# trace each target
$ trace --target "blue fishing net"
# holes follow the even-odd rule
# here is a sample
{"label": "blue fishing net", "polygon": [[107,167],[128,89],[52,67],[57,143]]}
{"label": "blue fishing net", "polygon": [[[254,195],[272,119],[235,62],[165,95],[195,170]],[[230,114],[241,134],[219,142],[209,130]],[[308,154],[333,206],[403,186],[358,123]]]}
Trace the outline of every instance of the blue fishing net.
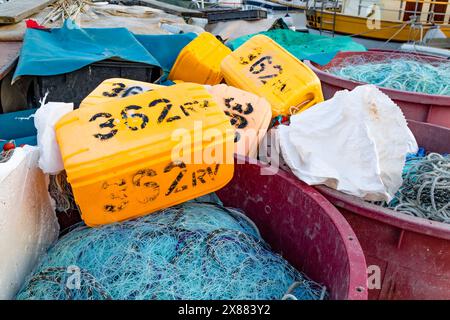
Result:
{"label": "blue fishing net", "polygon": [[406,155],[406,159],[405,164],[403,168],[403,174],[404,178],[409,171],[410,172],[412,166],[419,161],[421,161],[426,155],[426,151],[424,148],[420,147],[417,152],[418,153],[409,153]]}
{"label": "blue fishing net", "polygon": [[[261,237],[258,230],[251,220],[238,210],[225,208],[217,203],[189,202],[134,220],[93,228],[80,224],[58,241],[50,250],[27,280],[16,299],[283,299],[315,299],[326,298],[325,289],[295,269],[279,255],[274,253]],[[211,201],[203,197],[202,201]]]}
{"label": "blue fishing net", "polygon": [[[333,38],[325,36],[313,34],[297,32],[290,30],[277,29],[256,33],[258,34],[262,34],[272,39],[300,60],[309,60],[319,64],[324,65],[330,62],[338,52],[351,51],[367,51],[364,46],[353,41],[352,38],[345,36],[335,37]],[[240,46],[256,34],[250,34],[227,42],[227,44],[232,50],[236,50]]]}
{"label": "blue fishing net", "polygon": [[329,69],[327,71],[340,77],[356,81],[373,84],[382,87],[404,91],[415,92],[436,95],[441,95],[450,96],[450,61],[436,62],[432,63],[423,59],[401,58],[394,58],[383,61],[376,61],[370,62],[361,57],[352,57],[347,59],[337,66]]}

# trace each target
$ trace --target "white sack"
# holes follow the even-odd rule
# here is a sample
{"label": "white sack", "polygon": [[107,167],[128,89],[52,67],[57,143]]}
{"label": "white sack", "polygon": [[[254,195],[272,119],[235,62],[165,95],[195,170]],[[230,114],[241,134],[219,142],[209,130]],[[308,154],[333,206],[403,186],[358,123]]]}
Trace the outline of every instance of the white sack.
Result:
{"label": "white sack", "polygon": [[418,147],[414,137],[408,127],[402,111],[392,100],[373,85],[364,85],[356,88],[350,92],[346,90],[337,92],[333,98],[292,117],[290,126],[279,126],[279,142],[283,158],[296,176],[310,185],[324,184],[334,189],[372,201],[390,201],[402,183],[402,171],[405,161],[406,154],[410,152],[417,152]]}
{"label": "white sack", "polygon": [[26,146],[22,148],[16,148],[13,155],[7,163],[0,163],[0,299],[13,299],[26,277],[32,270],[39,258],[57,238],[59,231],[59,227],[50,196],[47,190],[48,184],[46,177],[38,167],[39,150],[35,147]]}
{"label": "white sack", "polygon": [[41,105],[36,112],[34,118],[34,123],[37,130],[37,138],[38,146],[40,151],[39,166],[44,172],[50,174],[56,174],[63,170],[64,168],[59,146],[56,140],[55,130],[54,127],[60,118],[73,110],[73,103],[49,102]]}

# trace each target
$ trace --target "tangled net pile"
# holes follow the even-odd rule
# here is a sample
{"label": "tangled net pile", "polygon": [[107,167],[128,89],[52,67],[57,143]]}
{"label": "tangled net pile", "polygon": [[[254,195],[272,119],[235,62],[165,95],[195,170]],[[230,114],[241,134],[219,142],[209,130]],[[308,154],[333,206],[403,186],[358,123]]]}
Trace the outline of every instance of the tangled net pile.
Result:
{"label": "tangled net pile", "polygon": [[427,219],[446,223],[450,223],[450,155],[445,156],[431,152],[427,157],[421,157],[411,158],[407,160],[403,176],[404,181],[394,200],[389,203],[389,207],[397,211],[400,211],[410,215]]}
{"label": "tangled net pile", "polygon": [[67,212],[70,210],[77,210],[77,206],[74,198],[72,189],[70,185],[67,180],[67,175],[65,171],[63,171],[57,174],[49,176],[49,193],[51,197],[55,200],[55,208],[57,212]]}
{"label": "tangled net pile", "polygon": [[[16,299],[205,299],[314,299],[327,298],[324,288],[305,277],[280,256],[272,252],[267,244],[263,241],[254,225],[245,215],[234,209],[228,209],[215,204],[189,202],[134,220],[93,228],[80,225],[59,240],[51,249],[35,271],[28,279]],[[70,285],[74,270],[79,270],[80,279],[79,286]]]}
{"label": "tangled net pile", "polygon": [[443,95],[450,96],[450,62],[439,62],[433,63],[419,59],[392,58],[381,62],[370,62],[361,57],[350,57],[342,61],[338,66],[330,68],[327,71],[337,76],[356,81],[373,84],[382,87],[406,91],[437,95]]}

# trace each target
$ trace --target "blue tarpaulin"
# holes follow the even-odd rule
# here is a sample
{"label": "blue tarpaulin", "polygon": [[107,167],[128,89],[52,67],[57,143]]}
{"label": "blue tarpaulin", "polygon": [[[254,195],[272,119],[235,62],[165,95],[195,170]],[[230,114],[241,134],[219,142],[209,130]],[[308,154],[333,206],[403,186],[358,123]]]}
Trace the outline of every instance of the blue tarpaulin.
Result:
{"label": "blue tarpaulin", "polygon": [[24,39],[24,44],[22,48],[18,65],[13,80],[22,75],[33,75],[44,76],[61,74],[74,71],[93,63],[103,60],[113,58],[142,63],[160,67],[158,62],[136,39],[126,28],[90,28],[82,29],[67,19],[62,28],[58,28],[46,30],[32,29],[27,29]]}
{"label": "blue tarpaulin", "polygon": [[37,145],[37,138],[36,140],[37,131],[34,125],[34,117],[32,116],[36,112],[36,108],[27,110],[3,114],[0,114],[0,151],[3,145],[10,140],[14,140],[17,147],[22,144]]}
{"label": "blue tarpaulin", "polygon": [[186,33],[184,34],[162,35],[135,35],[136,39],[148,50],[159,63],[163,70],[166,77],[170,72],[180,51],[188,44],[197,36],[195,33]]}
{"label": "blue tarpaulin", "polygon": [[[68,73],[79,69],[96,62],[112,58],[152,65],[161,68],[165,75],[160,79],[166,85],[174,84],[166,79],[180,51],[198,35],[193,33],[170,35],[135,35],[125,28],[90,28],[84,29],[80,28],[68,19],[61,28],[49,29],[27,29],[18,65],[13,79],[23,75],[46,76]],[[10,140],[14,140],[17,145],[25,144],[36,145],[36,129],[34,125],[34,118],[30,116],[37,110],[34,109],[0,115],[0,148]]]}
{"label": "blue tarpaulin", "polygon": [[57,28],[45,30],[37,29],[27,29],[18,65],[13,80],[20,76],[26,75],[45,76],[68,73],[99,61],[112,58],[151,65],[162,68],[167,76],[180,50],[194,38],[196,34],[172,35],[135,35],[125,28],[80,28],[70,20],[66,20],[62,28]]}

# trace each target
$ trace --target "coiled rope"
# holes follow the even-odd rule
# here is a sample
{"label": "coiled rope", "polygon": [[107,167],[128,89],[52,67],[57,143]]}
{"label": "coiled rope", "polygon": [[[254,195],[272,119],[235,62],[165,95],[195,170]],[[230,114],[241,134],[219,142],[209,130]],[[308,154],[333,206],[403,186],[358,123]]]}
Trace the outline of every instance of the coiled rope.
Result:
{"label": "coiled rope", "polygon": [[431,153],[425,157],[421,157],[411,158],[407,160],[403,176],[404,181],[395,198],[389,205],[392,210],[399,211],[417,217],[445,223],[450,223],[450,155],[445,156],[435,153]]}

